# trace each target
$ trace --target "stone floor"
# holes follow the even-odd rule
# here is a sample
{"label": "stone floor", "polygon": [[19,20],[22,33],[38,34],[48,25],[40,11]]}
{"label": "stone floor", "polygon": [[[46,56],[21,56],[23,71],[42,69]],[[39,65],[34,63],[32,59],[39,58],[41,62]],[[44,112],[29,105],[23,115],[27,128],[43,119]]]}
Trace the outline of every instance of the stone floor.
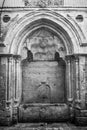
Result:
{"label": "stone floor", "polygon": [[43,123],[37,123],[39,124],[35,123],[34,124],[32,123],[17,123],[19,124],[9,127],[0,127],[0,130],[87,130],[87,127],[80,127],[82,126],[78,127],[72,124],[68,123],[55,123],[51,124]]}

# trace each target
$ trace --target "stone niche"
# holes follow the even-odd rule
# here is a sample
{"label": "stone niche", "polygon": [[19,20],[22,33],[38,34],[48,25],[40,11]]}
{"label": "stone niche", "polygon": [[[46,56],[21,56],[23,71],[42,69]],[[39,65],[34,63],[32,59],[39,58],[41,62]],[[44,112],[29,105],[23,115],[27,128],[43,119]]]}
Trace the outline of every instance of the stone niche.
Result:
{"label": "stone niche", "polygon": [[66,49],[62,40],[62,39],[55,34],[50,30],[48,30],[48,29],[44,27],[44,28],[37,29],[36,31],[31,33],[26,39],[23,45],[22,54],[22,60],[25,59],[26,59],[27,55],[27,50],[30,50],[32,52],[33,56],[33,61],[51,61],[55,60],[55,52],[58,52],[60,55],[60,57],[64,58],[66,54]]}
{"label": "stone niche", "polygon": [[[64,58],[66,52],[65,47],[63,44],[63,41],[58,37],[45,28],[41,28],[32,33],[30,36],[28,36],[24,43],[22,53],[22,64],[21,62],[22,70],[22,97],[21,104],[19,108],[19,121],[36,121],[34,120],[41,121],[57,121],[63,119],[63,120],[68,118],[68,108],[66,104],[66,94],[65,87],[66,89],[65,80],[65,71],[66,67],[65,63]],[[55,111],[56,113],[53,112]],[[58,113],[57,115],[55,114]],[[34,114],[33,112],[34,110]]]}
{"label": "stone niche", "polygon": [[[54,34],[43,28],[42,28],[40,29],[39,29],[34,32],[28,37],[27,38],[23,46],[22,61],[22,93],[22,98],[24,103],[57,103],[61,102],[61,103],[65,102],[65,80],[65,64],[63,59],[65,54],[65,48],[61,39],[60,39]],[[57,55],[58,53],[58,57]],[[60,58],[61,57],[63,58]]]}
{"label": "stone niche", "polygon": [[22,69],[23,75],[23,84],[22,82],[23,90],[23,102],[26,103],[63,103],[65,100],[64,94],[65,86],[65,71],[64,66],[60,66],[56,61],[52,62],[51,60],[51,62],[47,61],[42,62],[38,61],[39,62],[34,62],[28,63],[30,62],[24,62],[23,67],[23,71]]}

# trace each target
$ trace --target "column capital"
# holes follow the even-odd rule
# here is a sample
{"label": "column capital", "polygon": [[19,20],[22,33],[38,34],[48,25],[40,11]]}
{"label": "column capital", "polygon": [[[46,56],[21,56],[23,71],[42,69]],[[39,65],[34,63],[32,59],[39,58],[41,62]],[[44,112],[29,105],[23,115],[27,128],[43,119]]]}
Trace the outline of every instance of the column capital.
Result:
{"label": "column capital", "polygon": [[8,62],[11,63],[13,58],[12,57],[8,57]]}
{"label": "column capital", "polygon": [[70,63],[71,59],[71,55],[67,55],[65,58],[66,62],[69,63]]}
{"label": "column capital", "polygon": [[16,63],[19,63],[21,59],[21,56],[19,55],[14,55],[13,58],[14,58]]}
{"label": "column capital", "polygon": [[77,62],[79,61],[79,55],[74,55],[74,59],[76,63]]}
{"label": "column capital", "polygon": [[15,59],[15,63],[19,63],[21,61],[19,59]]}
{"label": "column capital", "polygon": [[21,56],[19,55],[13,55],[13,57],[17,59],[21,59]]}
{"label": "column capital", "polygon": [[10,57],[14,57],[13,56],[12,54],[0,54],[0,57],[8,57],[6,58]]}
{"label": "column capital", "polygon": [[81,99],[75,99],[75,107],[79,109],[81,109]]}
{"label": "column capital", "polygon": [[74,55],[66,55],[65,60],[68,62],[73,60],[74,59]]}

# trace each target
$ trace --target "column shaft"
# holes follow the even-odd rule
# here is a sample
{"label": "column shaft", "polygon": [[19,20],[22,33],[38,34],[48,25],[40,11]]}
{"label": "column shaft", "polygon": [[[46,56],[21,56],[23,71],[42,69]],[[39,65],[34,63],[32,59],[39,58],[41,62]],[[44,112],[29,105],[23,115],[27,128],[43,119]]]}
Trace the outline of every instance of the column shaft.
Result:
{"label": "column shaft", "polygon": [[79,58],[77,56],[75,60],[76,68],[76,99],[78,103],[80,99],[80,90],[79,77]]}

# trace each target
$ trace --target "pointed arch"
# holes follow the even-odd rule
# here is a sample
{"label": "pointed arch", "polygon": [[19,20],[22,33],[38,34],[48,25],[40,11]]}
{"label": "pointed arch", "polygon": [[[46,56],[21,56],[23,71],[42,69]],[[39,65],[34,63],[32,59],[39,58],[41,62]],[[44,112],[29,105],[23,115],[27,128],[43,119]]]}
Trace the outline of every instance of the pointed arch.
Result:
{"label": "pointed arch", "polygon": [[[81,38],[77,30],[70,21],[63,16],[57,13],[50,11],[43,9],[45,10],[35,11],[37,12],[32,12],[26,15],[21,18],[15,23],[13,27],[10,28],[7,35],[5,39],[5,44],[9,44],[8,47],[8,53],[15,54],[19,54],[20,56],[21,52],[21,48],[26,37],[32,33],[32,31],[34,31],[39,28],[44,27],[45,27],[56,33],[59,37],[61,37],[64,42],[67,52],[67,56],[69,54],[78,53],[79,51],[79,46],[82,41],[81,42]],[[10,37],[10,40],[7,39]]]}

